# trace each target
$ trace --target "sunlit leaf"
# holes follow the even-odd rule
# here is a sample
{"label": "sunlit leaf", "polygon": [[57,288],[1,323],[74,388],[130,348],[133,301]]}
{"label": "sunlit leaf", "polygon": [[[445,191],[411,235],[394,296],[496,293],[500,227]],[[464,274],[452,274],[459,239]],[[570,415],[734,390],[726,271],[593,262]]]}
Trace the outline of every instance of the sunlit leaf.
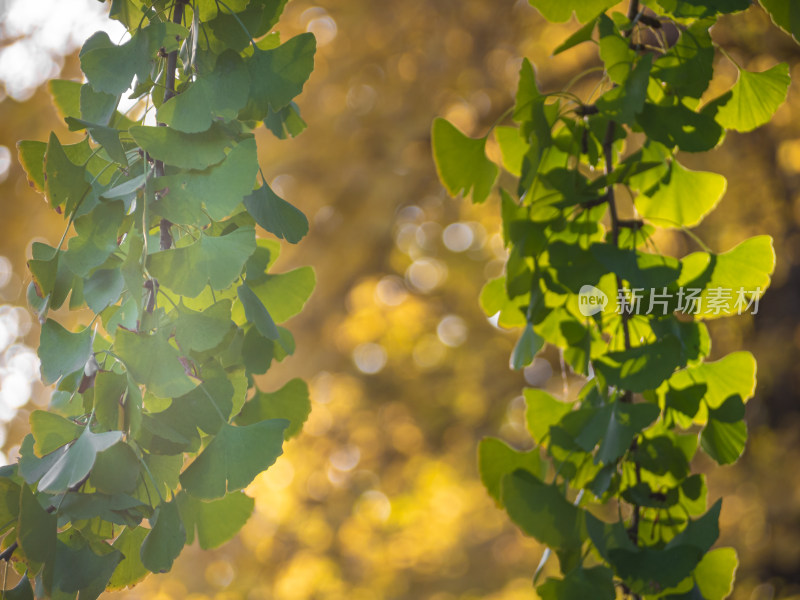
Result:
{"label": "sunlit leaf", "polygon": [[636,199],[636,205],[639,212],[644,218],[652,220],[657,226],[678,228],[685,227],[693,227],[701,222],[705,216],[715,208],[725,193],[727,182],[724,176],[715,173],[690,170],[684,167],[675,159],[670,162],[666,173],[656,186],[643,192]]}
{"label": "sunlit leaf", "polygon": [[728,597],[733,590],[733,585],[737,568],[739,563],[736,550],[732,548],[717,548],[708,552],[696,567],[693,575],[704,600],[723,600]]}
{"label": "sunlit leaf", "polygon": [[192,350],[201,351],[209,350],[219,345],[223,340],[232,327],[231,314],[231,299],[227,299],[218,301],[201,312],[194,311],[183,307],[179,307],[180,315],[176,324],[176,339],[178,346],[186,351]]}
{"label": "sunlit leaf", "polygon": [[110,579],[108,586],[109,590],[119,590],[132,585],[142,580],[148,573],[147,568],[142,564],[139,551],[149,530],[143,527],[125,528],[113,543],[113,547],[123,554],[124,558],[117,566]]}
{"label": "sunlit leaf", "polygon": [[245,62],[251,79],[250,98],[242,116],[248,119],[260,120],[266,118],[270,110],[278,111],[285,107],[298,95],[302,92],[303,87],[314,67],[314,56],[316,49],[316,40],[312,33],[304,33],[292,38],[276,48],[264,51],[258,50]]}
{"label": "sunlit leaf", "polygon": [[235,536],[248,520],[254,508],[254,499],[238,491],[226,495],[220,499],[209,502],[197,499],[190,495],[183,493],[178,496],[178,501],[182,520],[186,528],[188,545],[193,542],[196,528],[198,541],[201,548],[210,549],[218,547]]}
{"label": "sunlit leaf", "polygon": [[290,423],[283,434],[286,440],[299,434],[311,411],[311,405],[308,387],[305,381],[298,379],[292,379],[275,392],[259,392],[245,404],[240,415],[235,422],[240,425],[248,425],[268,419],[286,419]]}
{"label": "sunlit leaf", "polygon": [[180,168],[201,170],[221,162],[226,156],[226,150],[233,146],[233,139],[223,126],[215,123],[209,130],[199,133],[184,133],[168,127],[138,126],[130,127],[130,133],[139,145],[154,158]]}
{"label": "sunlit leaf", "polygon": [[789,68],[786,63],[781,63],[764,72],[752,72],[745,70],[740,70],[738,79],[731,91],[731,98],[717,109],[716,121],[725,128],[745,132],[750,131],[768,122],[786,98],[790,83]]}
{"label": "sunlit leaf", "polygon": [[197,384],[187,376],[184,366],[180,360],[178,351],[160,334],[135,333],[122,329],[118,329],[114,350],[135,381],[146,386],[151,393],[162,398],[169,398],[182,395],[192,390]]}
{"label": "sunlit leaf", "polygon": [[207,222],[207,214],[217,221],[230,215],[253,188],[253,182],[258,171],[257,151],[255,139],[248,138],[235,146],[219,164],[202,171],[189,171],[156,178],[151,185],[159,198],[153,205],[153,211],[175,223],[192,225]]}
{"label": "sunlit leaf", "polygon": [[544,477],[546,466],[540,456],[539,450],[535,449],[525,452],[521,452],[514,449],[501,440],[492,437],[482,439],[478,446],[478,464],[481,480],[489,493],[499,505],[502,501],[502,484],[504,477],[519,469],[531,472],[537,477]]}
{"label": "sunlit leaf", "polygon": [[228,492],[238,491],[249,485],[256,476],[273,464],[282,453],[283,433],[290,423],[284,419],[272,419],[250,425],[240,426],[223,425],[219,432],[197,458],[181,474],[180,481],[185,490],[197,498],[211,500],[223,497]]}
{"label": "sunlit leaf", "polygon": [[221,236],[215,237],[202,233],[199,239],[187,246],[154,253],[148,257],[148,268],[153,275],[158,278],[160,284],[178,294],[192,298],[198,296],[208,284],[215,290],[225,289],[237,279],[246,261],[255,250],[256,246],[253,227],[243,227]]}
{"label": "sunlit leaf", "polygon": [[472,193],[473,202],[478,203],[485,201],[489,194],[498,174],[498,167],[485,156],[486,137],[475,139],[466,136],[445,119],[438,118],[434,121],[432,132],[433,153],[439,177],[452,197],[463,192],[465,196]]}
{"label": "sunlit leaf", "polygon": [[188,89],[175,96],[160,106],[157,112],[158,120],[179,131],[186,133],[198,133],[207,130],[215,119],[234,120],[238,112],[247,103],[250,80],[247,69],[238,53],[228,50],[218,56],[213,70],[206,75],[199,76]]}
{"label": "sunlit leaf", "polygon": [[114,431],[99,433],[93,433],[87,426],[75,442],[54,463],[41,479],[38,485],[39,490],[54,493],[63,492],[84,480],[94,466],[97,454],[109,448],[122,438],[122,431]]}
{"label": "sunlit leaf", "polygon": [[583,23],[596,16],[617,3],[612,0],[584,0],[580,2],[565,2],[557,0],[529,0],[530,4],[536,8],[548,21],[555,22],[564,22],[570,19],[574,11],[579,22]]}
{"label": "sunlit leaf", "polygon": [[83,369],[92,353],[92,334],[90,329],[86,328],[76,334],[64,329],[59,323],[49,318],[42,327],[39,344],[38,354],[41,360],[41,375],[45,384],[53,383],[62,377],[79,369]]}

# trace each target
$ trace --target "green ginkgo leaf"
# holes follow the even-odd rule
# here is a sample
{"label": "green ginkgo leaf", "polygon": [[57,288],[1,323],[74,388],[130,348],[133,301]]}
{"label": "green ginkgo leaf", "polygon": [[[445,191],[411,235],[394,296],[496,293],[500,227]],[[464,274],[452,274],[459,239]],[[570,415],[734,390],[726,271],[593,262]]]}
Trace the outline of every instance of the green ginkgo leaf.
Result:
{"label": "green ginkgo leaf", "polygon": [[281,324],[300,312],[310,297],[314,289],[316,281],[314,270],[310,267],[302,267],[288,272],[274,275],[270,274],[266,276],[256,284],[249,286],[261,301],[275,323]]}
{"label": "green ginkgo leaf", "polygon": [[612,0],[583,0],[579,2],[565,2],[558,0],[529,0],[530,4],[538,10],[548,21],[561,23],[569,20],[572,16],[574,12],[579,22],[583,23],[593,18],[611,6],[617,4]]}
{"label": "green ginkgo leaf", "polygon": [[156,509],[149,521],[154,525],[143,541],[140,551],[140,558],[143,565],[150,571],[156,573],[163,573],[170,570],[175,559],[180,553],[186,543],[186,532],[180,516],[177,499],[173,498],[170,502],[162,502]]}
{"label": "green ginkgo leaf", "polygon": [[544,339],[534,331],[532,324],[528,323],[525,327],[512,352],[510,360],[510,367],[514,370],[520,370],[532,363],[537,353],[541,350],[545,343]]}
{"label": "green ginkgo leaf", "polygon": [[695,580],[704,600],[723,600],[729,596],[732,591],[736,571],[739,563],[735,548],[716,548],[706,553],[695,569],[694,574]]}
{"label": "green ginkgo leaf", "polygon": [[247,138],[232,149],[221,163],[201,171],[188,171],[156,178],[152,183],[152,188],[156,193],[158,200],[153,203],[153,211],[175,223],[193,225],[207,222],[207,215],[216,220],[221,220],[230,215],[242,201],[244,197],[252,191],[254,179],[258,171],[257,151],[255,138]]}
{"label": "green ginkgo leaf", "polygon": [[497,503],[501,503],[502,485],[504,477],[519,469],[528,471],[540,478],[545,475],[546,465],[542,460],[538,448],[525,452],[520,452],[499,439],[489,437],[481,440],[478,447],[478,464],[481,480],[488,492]]}
{"label": "green ginkgo leaf", "polygon": [[526,405],[526,424],[529,432],[536,443],[540,443],[549,432],[550,426],[558,423],[564,415],[571,411],[574,407],[571,403],[559,401],[544,390],[533,388],[526,388],[523,392]]}
{"label": "green ginkgo leaf", "polygon": [[167,52],[177,49],[188,31],[179,24],[161,21],[152,23],[147,27],[136,30],[128,41],[118,46],[112,43],[106,32],[101,31],[90,37],[84,45],[80,53],[81,68],[92,86],[95,90],[113,95],[120,95],[129,88],[135,74],[144,79],[149,73],[151,61],[156,59],[156,53],[161,49]]}
{"label": "green ginkgo leaf", "polygon": [[71,420],[52,412],[41,410],[36,410],[31,413],[29,420],[31,429],[35,442],[33,448],[37,456],[41,457],[52,452],[77,438],[82,433],[83,428]]}
{"label": "green ginkgo leaf", "polygon": [[698,302],[690,304],[687,300],[683,302],[682,311],[693,314],[696,319],[710,320],[736,314],[755,313],[758,307],[758,300],[769,287],[775,264],[775,253],[770,236],[763,235],[749,238],[726,252],[719,254],[696,252],[688,255],[681,260],[682,268],[678,283],[686,294],[696,295],[695,291],[699,290]]}
{"label": "green ginkgo leaf", "polygon": [[122,431],[113,431],[94,434],[87,426],[75,442],[54,463],[39,481],[38,490],[53,493],[60,493],[66,491],[86,478],[94,465],[98,453],[104,451],[122,439]]}
{"label": "green ginkgo leaf", "polygon": [[730,91],[731,97],[717,109],[716,121],[727,129],[732,129],[742,132],[750,131],[768,122],[786,98],[790,83],[789,68],[786,63],[781,63],[764,72],[752,72],[743,69],[739,71],[739,77],[736,83]]}
{"label": "green ginkgo leaf", "polygon": [[222,125],[215,123],[206,131],[199,133],[184,133],[168,127],[136,126],[130,128],[130,133],[138,144],[152,157],[179,168],[201,170],[221,162],[226,156],[226,151],[234,145],[234,140]]}
{"label": "green ginkgo leaf", "polygon": [[279,334],[276,324],[260,299],[245,283],[237,288],[238,297],[244,309],[245,315],[248,322],[253,324],[261,335],[270,340],[279,340]]}
{"label": "green ginkgo leaf", "polygon": [[44,175],[42,179],[47,197],[54,208],[63,207],[66,214],[70,214],[84,199],[90,191],[90,185],[86,178],[86,166],[75,164],[66,153],[64,148],[54,133],[51,133],[44,157]]}
{"label": "green ginkgo leaf", "polygon": [[17,532],[17,540],[22,550],[29,559],[41,563],[49,559],[55,551],[57,528],[57,516],[43,508],[35,496],[27,485],[22,485],[21,489],[19,509],[19,518]]}
{"label": "green ginkgo leaf", "polygon": [[178,346],[187,352],[191,350],[200,351],[207,351],[219,345],[231,329],[233,325],[231,318],[231,299],[226,299],[218,301],[201,312],[194,311],[181,306],[178,310],[180,315],[176,323],[176,339]]}
{"label": "green ginkgo leaf", "polygon": [[92,333],[90,329],[86,328],[76,334],[64,329],[59,323],[49,318],[42,327],[41,332],[38,353],[41,360],[41,371],[42,379],[45,384],[53,383],[65,375],[84,368],[92,353]]}
{"label": "green ginkgo leaf", "polygon": [[195,529],[200,547],[204,549],[210,549],[218,547],[235,536],[247,521],[252,513],[255,504],[255,500],[242,492],[238,491],[226,495],[218,500],[208,501],[200,500],[186,493],[179,494],[178,501],[182,520],[186,529],[187,537],[186,543],[191,544],[195,538]]}
{"label": "green ginkgo leaf", "polygon": [[114,251],[118,248],[117,233],[124,216],[124,204],[120,201],[102,202],[89,213],[76,219],[74,224],[77,235],[70,239],[68,249],[62,257],[66,264],[77,276],[86,277],[91,270],[103,264]]}
{"label": "green ginkgo leaf", "polygon": [[586,530],[584,511],[568,501],[558,487],[546,484],[530,472],[523,470],[517,470],[502,479],[502,502],[512,519],[525,533],[552,548],[562,550],[573,550],[580,547],[587,535]]}
{"label": "green ginkgo leaf", "polygon": [[208,284],[215,290],[222,290],[230,286],[239,276],[246,261],[256,249],[254,227],[242,227],[222,236],[214,237],[203,232],[198,240],[187,246],[154,253],[148,257],[148,270],[158,279],[160,284],[178,294],[192,298],[198,296]]}
{"label": "green ginkgo leaf", "polygon": [[439,118],[434,120],[432,131],[433,155],[439,177],[452,197],[462,193],[466,196],[471,193],[473,202],[480,203],[486,200],[497,177],[499,171],[497,166],[487,158],[485,153],[486,137],[476,139],[466,136],[445,119]]}
{"label": "green ginkgo leaf", "polygon": [[290,423],[284,419],[271,419],[250,425],[242,426],[223,425],[216,436],[193,462],[185,469],[180,478],[181,484],[186,491],[197,498],[211,500],[223,497],[227,493],[242,489],[251,483],[256,476],[272,465],[282,453],[283,433]]}
{"label": "green ginkgo leaf", "polygon": [[109,591],[120,590],[139,582],[147,575],[148,571],[141,561],[140,549],[149,530],[143,527],[130,528],[126,527],[113,543],[113,547],[123,554],[124,558],[117,566],[109,581],[108,586]]}
{"label": "green ginkgo leaf", "polygon": [[198,133],[207,130],[215,119],[230,120],[236,118],[238,111],[247,104],[250,81],[248,71],[239,54],[232,50],[227,50],[218,56],[213,70],[206,75],[201,75],[184,91],[176,95],[160,106],[157,112],[158,120],[179,131],[186,133]]}
{"label": "green ginkgo leaf", "polygon": [[259,225],[280,239],[284,239],[293,244],[297,243],[308,233],[309,225],[307,218],[300,210],[281,198],[265,183],[265,184],[244,198],[244,204],[248,212]]}
{"label": "green ginkgo leaf", "polygon": [[125,365],[129,373],[137,383],[144,384],[151,393],[162,398],[170,398],[183,395],[195,388],[197,384],[186,373],[185,366],[181,363],[179,353],[165,338],[163,334],[136,333],[119,328],[113,350]]}
{"label": "green ginkgo leaf", "polygon": [[236,422],[240,425],[247,425],[270,419],[287,419],[290,423],[284,433],[284,439],[287,440],[299,434],[311,411],[311,405],[308,387],[305,381],[298,379],[292,379],[277,391],[269,393],[258,391],[256,395],[245,404]]}
{"label": "green ginkgo leaf", "polygon": [[256,50],[246,63],[251,83],[249,101],[239,118],[258,120],[266,118],[270,110],[279,111],[290,103],[302,90],[314,67],[314,56],[316,49],[316,40],[312,33],[304,33],[292,38],[276,48],[267,50]]}
{"label": "green ginkgo leaf", "polygon": [[674,158],[669,164],[667,172],[655,187],[645,191],[636,198],[636,206],[640,214],[646,219],[652,220],[656,226],[671,228],[693,227],[699,224],[718,204],[725,192],[727,184],[726,178],[719,174],[708,172],[694,171],[684,167]]}

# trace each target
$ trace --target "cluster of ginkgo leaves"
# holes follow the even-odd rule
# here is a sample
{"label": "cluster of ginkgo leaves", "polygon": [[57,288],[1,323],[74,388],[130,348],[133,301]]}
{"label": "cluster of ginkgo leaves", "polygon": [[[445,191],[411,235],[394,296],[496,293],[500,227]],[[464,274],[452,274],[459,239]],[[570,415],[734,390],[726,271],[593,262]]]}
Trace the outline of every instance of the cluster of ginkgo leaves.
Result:
{"label": "cluster of ginkgo leaves", "polygon": [[[561,575],[538,582],[537,593],[546,600],[611,600],[620,597],[720,600],[730,594],[738,561],[734,548],[711,549],[718,537],[721,499],[708,506],[705,476],[690,470],[698,447],[719,464],[733,463],[742,453],[746,444],[745,402],[755,394],[756,364],[752,354],[741,351],[707,362],[711,344],[705,321],[751,311],[769,284],[775,258],[769,236],[756,236],[723,253],[711,251],[690,230],[715,208],[726,190],[726,179],[719,174],[692,170],[681,164],[681,153],[705,152],[721,144],[727,130],[747,132],[767,123],[786,97],[790,81],[786,63],[758,73],[738,68],[738,79],[731,89],[716,97],[708,92],[717,60],[734,60],[713,42],[709,30],[719,16],[751,9],[750,0],[631,0],[627,14],[610,11],[616,0],[529,1],[550,21],[563,22],[574,16],[584,25],[554,51],[563,53],[582,43],[597,48],[597,65],[577,77],[567,89],[542,94],[530,61],[523,61],[514,108],[508,113],[514,124],[493,127],[505,172],[500,189],[503,235],[509,254],[504,275],[485,284],[480,305],[502,326],[523,328],[510,360],[513,369],[525,368],[547,342],[560,349],[565,362],[586,380],[577,397],[559,399],[540,389],[525,389],[526,421],[536,448],[523,453],[496,439],[483,439],[479,451],[480,473],[489,493],[523,531],[548,547],[536,576],[536,582],[552,550],[558,557]],[[450,194],[471,194],[474,203],[487,200],[500,171],[485,155],[486,138],[468,138],[445,119],[433,123],[433,152],[440,178]],[[686,233],[701,249],[679,258],[659,254],[652,237],[658,227]],[[799,38],[800,25],[790,0],[762,0],[762,4],[778,25]],[[572,90],[588,79],[590,92],[581,97]]]}
{"label": "cluster of ginkgo leaves", "polygon": [[[80,143],[64,144],[53,133],[47,142],[21,141],[18,154],[31,182],[66,221],[64,236],[56,246],[34,243],[28,300],[42,322],[39,352],[43,382],[55,385],[49,409],[33,411],[18,462],[0,471],[0,524],[4,559],[24,576],[7,597],[97,598],[104,590],[131,586],[151,572],[167,572],[185,545],[197,540],[202,548],[214,548],[234,536],[250,516],[255,502],[241,491],[280,456],[284,440],[298,433],[310,410],[307,385],[294,379],[272,394],[258,389],[253,378],[295,351],[293,336],[279,325],[300,311],[313,290],[316,278],[309,266],[280,274],[270,272],[281,250],[278,240],[256,237],[256,226],[295,244],[309,231],[306,216],[272,191],[260,172],[254,131],[262,122],[278,139],[299,134],[306,127],[294,102],[314,67],[315,39],[309,32],[284,41],[273,31],[287,0],[113,0],[110,14],[128,29],[127,41],[116,44],[102,31],[88,38],[79,55],[86,82],[55,80],[49,85],[55,104],[71,130],[86,132]],[[67,328],[47,315],[67,304],[85,325]],[[124,115],[119,109],[122,98],[135,101]]]}

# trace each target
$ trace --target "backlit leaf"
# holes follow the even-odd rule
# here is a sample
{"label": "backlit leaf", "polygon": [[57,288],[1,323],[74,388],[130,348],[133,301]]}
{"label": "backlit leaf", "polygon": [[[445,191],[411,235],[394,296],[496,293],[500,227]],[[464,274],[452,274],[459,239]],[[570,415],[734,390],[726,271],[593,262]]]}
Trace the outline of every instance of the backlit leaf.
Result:
{"label": "backlit leaf", "polygon": [[768,122],[786,98],[790,82],[789,69],[787,63],[781,63],[764,72],[753,72],[745,70],[740,70],[738,79],[731,91],[731,97],[726,103],[719,107],[716,118],[717,122],[725,128],[745,132],[750,131]]}
{"label": "backlit leaf", "polygon": [[284,433],[284,439],[287,440],[299,434],[311,411],[308,385],[302,379],[292,379],[276,392],[259,392],[245,404],[240,415],[235,422],[240,425],[247,425],[269,419],[286,419],[290,423]]}
{"label": "backlit leaf", "polygon": [[222,290],[228,287],[238,278],[245,263],[256,248],[254,229],[250,227],[243,227],[221,236],[215,237],[202,233],[199,240],[187,246],[154,253],[148,257],[148,268],[153,275],[158,278],[160,284],[178,294],[192,298],[198,296],[208,284],[215,290]]}
{"label": "backlit leaf", "polygon": [[235,536],[248,520],[254,508],[254,499],[246,495],[240,490],[226,495],[218,500],[208,501],[200,500],[188,494],[183,493],[178,496],[178,501],[182,520],[186,528],[187,536],[186,544],[191,544],[195,538],[195,529],[200,547],[204,549],[210,549],[218,547]]}
{"label": "backlit leaf", "polygon": [[478,203],[485,201],[489,194],[498,174],[498,167],[485,156],[486,137],[475,139],[466,136],[445,119],[437,118],[433,124],[432,134],[434,159],[439,177],[452,197],[462,193],[466,196],[472,193],[473,202]]}
{"label": "backlit leaf", "polygon": [[197,458],[181,474],[180,481],[185,490],[197,498],[208,500],[222,498],[225,494],[242,489],[251,483],[256,476],[273,464],[282,453],[283,433],[290,423],[284,419],[272,419],[250,425],[242,426],[223,425],[219,432]]}

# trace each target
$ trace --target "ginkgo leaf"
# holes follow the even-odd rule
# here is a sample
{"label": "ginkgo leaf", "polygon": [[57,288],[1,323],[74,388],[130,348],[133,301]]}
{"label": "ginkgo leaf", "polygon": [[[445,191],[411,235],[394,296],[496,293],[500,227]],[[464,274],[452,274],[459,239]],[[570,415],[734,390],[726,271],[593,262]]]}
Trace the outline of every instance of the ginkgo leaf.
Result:
{"label": "ginkgo leaf", "polygon": [[210,549],[218,547],[235,536],[247,521],[252,513],[255,503],[254,499],[238,490],[219,499],[210,502],[197,499],[190,494],[182,493],[177,496],[182,520],[186,529],[187,537],[186,543],[191,544],[195,538],[195,529],[200,547],[204,549]]}
{"label": "ginkgo leaf", "polygon": [[558,0],[529,0],[530,4],[538,10],[548,21],[560,23],[569,20],[572,16],[574,12],[579,22],[583,23],[596,16],[617,3],[612,0],[583,0],[580,2],[565,2]]}
{"label": "ginkgo leaf", "polygon": [[197,384],[187,375],[177,350],[160,334],[136,333],[119,328],[113,349],[136,382],[145,385],[151,393],[162,398],[170,398],[183,395],[195,388]]}
{"label": "ginkgo leaf", "polygon": [[775,265],[775,253],[770,236],[763,235],[749,238],[728,251],[720,254],[697,252],[688,255],[681,260],[682,268],[678,283],[687,294],[699,291],[698,303],[689,305],[688,301],[684,302],[683,311],[693,314],[696,319],[710,320],[736,314],[743,314],[757,311],[758,301],[770,284]]}
{"label": "ginkgo leaf", "polygon": [[486,137],[476,139],[466,136],[445,119],[439,118],[434,120],[432,131],[433,153],[438,175],[452,197],[462,192],[465,196],[471,193],[473,202],[480,203],[486,200],[497,177],[499,171],[497,166],[487,158],[485,153]]}
{"label": "ginkgo leaf", "polygon": [[129,88],[134,75],[139,75],[141,79],[146,77],[159,49],[169,52],[178,48],[188,32],[181,25],[167,21],[153,22],[147,27],[136,30],[128,41],[118,46],[111,41],[106,32],[100,31],[89,38],[80,51],[81,68],[92,86],[95,90],[114,95],[122,94]]}
{"label": "ginkgo leaf", "polygon": [[727,129],[732,129],[742,132],[750,131],[768,122],[786,98],[790,83],[789,68],[786,63],[781,63],[764,72],[752,72],[743,69],[739,71],[739,77],[736,83],[730,91],[731,97],[717,109],[716,121]]}
{"label": "ginkgo leaf", "polygon": [[502,502],[512,519],[525,533],[552,548],[563,550],[572,550],[580,547],[587,534],[583,510],[571,504],[556,486],[546,484],[530,472],[523,470],[517,470],[502,479]]}
{"label": "ginkgo leaf", "polygon": [[546,464],[542,461],[538,448],[525,452],[517,451],[501,440],[489,437],[481,440],[478,447],[478,463],[481,480],[490,495],[497,503],[501,503],[502,483],[505,476],[519,469],[526,470],[541,478],[545,475]]}
{"label": "ginkgo leaf", "polygon": [[70,239],[68,249],[62,257],[66,264],[75,274],[85,278],[91,270],[103,264],[114,251],[118,248],[117,233],[124,216],[124,207],[122,202],[118,201],[101,203],[88,214],[77,218],[74,224],[77,235]]}
{"label": "ginkgo leaf", "polygon": [[226,150],[234,146],[234,140],[222,125],[215,123],[206,131],[199,133],[184,133],[168,127],[138,126],[131,127],[129,131],[134,140],[151,156],[156,159],[180,168],[201,170],[221,162],[226,156]]}
{"label": "ginkgo leaf", "polygon": [[250,425],[242,426],[223,425],[216,436],[193,462],[185,469],[180,478],[183,488],[192,495],[200,499],[211,500],[223,497],[226,493],[242,489],[251,483],[256,476],[273,464],[282,453],[283,433],[290,423],[284,419],[272,419]]}
{"label": "ginkgo leaf", "polygon": [[194,311],[184,307],[178,307],[180,315],[176,323],[176,340],[179,346],[186,351],[192,350],[201,351],[207,351],[219,345],[231,329],[233,325],[231,318],[231,299],[226,299],[218,301],[201,312]]}
{"label": "ginkgo leaf", "polygon": [[307,218],[300,210],[281,198],[265,183],[265,184],[244,198],[244,204],[248,212],[259,225],[280,239],[284,239],[293,244],[297,243],[308,233],[309,225]]}
{"label": "ginkgo leaf", "polygon": [[293,98],[300,94],[314,67],[314,56],[316,49],[316,39],[312,33],[304,33],[292,38],[276,48],[267,50],[256,50],[246,63],[251,83],[249,101],[239,118],[258,120],[266,118],[270,110],[278,111],[289,104]]}
{"label": "ginkgo leaf", "polygon": [[42,379],[45,384],[53,383],[65,375],[84,368],[92,353],[92,334],[90,329],[86,328],[76,334],[64,329],[59,323],[49,318],[42,327],[40,338],[38,353],[41,360],[41,371]]}
{"label": "ginkgo leaf", "polygon": [[39,457],[49,454],[64,445],[76,439],[82,433],[83,428],[71,420],[54,413],[42,410],[36,410],[31,413],[29,420],[31,429],[35,442],[33,449]]}
{"label": "ginkgo leaf", "polygon": [[175,559],[179,555],[185,544],[186,538],[185,528],[180,516],[177,499],[173,498],[170,502],[162,502],[156,509],[150,520],[153,524],[152,528],[143,541],[140,551],[140,558],[143,565],[152,572],[156,573],[169,571]]}
{"label": "ginkgo leaf", "polygon": [[94,434],[87,426],[75,442],[55,462],[39,481],[38,489],[51,493],[58,493],[66,491],[80,482],[89,474],[95,463],[97,454],[109,448],[122,439],[122,431],[113,431]]}
{"label": "ginkgo leaf", "polygon": [[192,298],[198,296],[208,284],[215,290],[222,290],[230,286],[239,276],[246,261],[256,249],[254,227],[242,227],[225,235],[214,237],[203,232],[198,240],[187,246],[163,251],[152,254],[148,257],[148,268],[153,275],[158,278],[160,284],[178,294]]}
{"label": "ginkgo leaf", "polygon": [[139,582],[147,575],[148,571],[141,561],[140,554],[140,549],[145,538],[150,531],[143,527],[130,528],[126,527],[113,543],[113,547],[123,554],[124,558],[117,566],[109,581],[108,586],[108,591],[120,590]]}
{"label": "ginkgo leaf", "polygon": [[86,170],[85,165],[76,165],[67,155],[64,148],[54,133],[51,133],[44,157],[44,176],[43,180],[46,194],[53,208],[64,207],[65,214],[71,214],[77,205],[81,203],[90,190],[90,185],[86,179]]}
{"label": "ginkgo leaf", "polygon": [[747,428],[744,418],[745,409],[743,401],[737,394],[728,398],[719,408],[713,409],[709,408],[707,423],[701,434],[701,446],[706,453],[720,465],[732,464],[739,458],[744,451],[747,438]]}
{"label": "ginkgo leaf", "polygon": [[287,440],[299,434],[311,411],[311,405],[308,387],[305,381],[298,379],[292,379],[276,392],[259,392],[245,404],[236,422],[240,425],[247,425],[270,419],[286,419],[290,423],[284,433],[284,439]]}
{"label": "ginkgo leaf", "polygon": [[31,560],[42,563],[46,561],[55,551],[57,528],[57,516],[43,508],[35,496],[27,485],[22,485],[20,494],[19,515],[17,534],[17,540],[25,555]]}
{"label": "ginkgo leaf", "polygon": [[708,172],[694,171],[684,167],[674,158],[669,164],[667,172],[655,187],[645,191],[636,198],[636,207],[643,218],[652,220],[657,226],[671,228],[693,227],[699,224],[718,204],[725,192],[727,184],[726,178],[719,174]]}
{"label": "ginkgo leaf", "polygon": [[533,388],[526,388],[523,392],[526,405],[526,424],[529,432],[536,443],[540,443],[549,432],[550,426],[558,423],[564,415],[571,411],[573,407],[571,403],[559,401],[544,390]]}
{"label": "ginkgo leaf", "polygon": [[247,321],[255,326],[259,333],[268,339],[273,340],[279,339],[279,334],[276,324],[260,299],[245,283],[237,288],[238,297],[244,309]]}
{"label": "ginkgo leaf", "polygon": [[179,131],[186,133],[195,133],[206,131],[215,119],[232,120],[247,102],[250,85],[250,78],[246,67],[239,54],[232,50],[227,50],[218,56],[213,70],[206,75],[201,75],[184,91],[171,98],[159,107],[157,114],[158,120]]}
{"label": "ginkgo leaf", "polygon": [[158,199],[153,205],[153,211],[175,223],[193,225],[207,222],[207,214],[217,221],[230,215],[253,188],[253,182],[258,171],[257,151],[255,138],[248,138],[235,146],[227,155],[221,163],[201,171],[188,171],[156,178],[152,183],[152,189],[156,192]]}
{"label": "ginkgo leaf", "polygon": [[[275,323],[281,324],[300,312],[314,290],[316,279],[313,267],[302,267],[285,273],[267,275],[257,283],[249,286],[260,300]],[[234,307],[234,313],[238,310]]]}
{"label": "ginkgo leaf", "polygon": [[706,553],[695,569],[694,574],[695,580],[704,600],[725,600],[733,590],[733,585],[737,568],[739,563],[735,548],[716,548]]}

